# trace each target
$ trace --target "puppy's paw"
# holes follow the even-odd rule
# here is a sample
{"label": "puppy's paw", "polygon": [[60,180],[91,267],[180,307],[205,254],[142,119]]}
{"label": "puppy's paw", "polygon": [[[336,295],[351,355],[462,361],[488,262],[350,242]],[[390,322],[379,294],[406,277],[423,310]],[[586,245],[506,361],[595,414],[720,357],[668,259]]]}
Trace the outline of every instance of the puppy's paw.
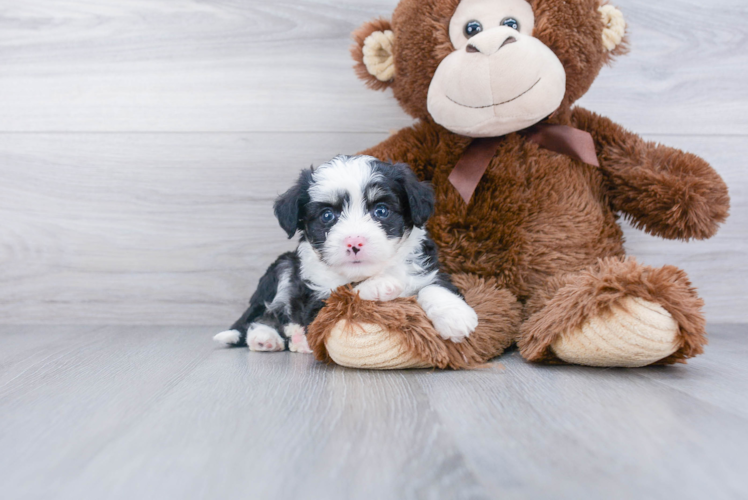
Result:
{"label": "puppy's paw", "polygon": [[219,343],[224,346],[233,346],[238,344],[240,340],[241,336],[240,332],[236,330],[228,330],[219,333],[213,337],[213,340]]}
{"label": "puppy's paw", "polygon": [[393,277],[387,276],[369,278],[354,288],[359,292],[361,299],[373,301],[390,301],[400,296],[404,289],[404,286],[401,281]]}
{"label": "puppy's paw", "polygon": [[478,327],[478,317],[474,310],[461,298],[446,289],[436,285],[432,285],[422,289],[418,295],[418,302],[442,338],[456,342],[460,342],[471,334]]}
{"label": "puppy's paw", "polygon": [[313,352],[312,351],[308,344],[305,329],[303,326],[292,323],[284,326],[284,333],[289,340],[289,350],[293,352],[309,354]]}
{"label": "puppy's paw", "polygon": [[251,351],[261,351],[265,352],[282,351],[285,349],[284,340],[276,330],[264,324],[256,323],[251,325],[247,333],[246,341],[248,346]]}

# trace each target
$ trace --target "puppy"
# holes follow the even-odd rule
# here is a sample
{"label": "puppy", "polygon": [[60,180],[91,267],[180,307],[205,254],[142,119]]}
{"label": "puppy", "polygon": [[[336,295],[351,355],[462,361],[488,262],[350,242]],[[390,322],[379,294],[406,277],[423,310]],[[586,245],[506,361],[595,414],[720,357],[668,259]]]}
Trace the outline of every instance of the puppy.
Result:
{"label": "puppy", "polygon": [[447,275],[440,272],[436,247],[423,227],[434,210],[434,194],[430,185],[419,180],[407,165],[386,163],[369,156],[339,156],[317,168],[303,170],[295,185],[275,201],[274,209],[277,219],[290,238],[299,232],[300,242],[296,251],[281,255],[268,269],[250,300],[249,307],[230,329],[215,336],[216,341],[229,346],[247,346],[254,351],[281,351],[310,352],[305,335],[305,327],[311,323],[332,291],[343,285],[353,284],[362,299],[384,301],[414,295],[442,338],[458,342],[474,331],[478,323],[477,314],[466,303]]}

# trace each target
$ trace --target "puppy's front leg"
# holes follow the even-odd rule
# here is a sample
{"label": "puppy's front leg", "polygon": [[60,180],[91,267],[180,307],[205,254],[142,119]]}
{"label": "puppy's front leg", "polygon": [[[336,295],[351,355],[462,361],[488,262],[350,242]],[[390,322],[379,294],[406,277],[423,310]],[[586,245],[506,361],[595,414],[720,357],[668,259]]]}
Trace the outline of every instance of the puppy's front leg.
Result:
{"label": "puppy's front leg", "polygon": [[284,326],[284,333],[288,341],[288,351],[308,354],[313,352],[308,344],[306,334],[306,329],[301,325],[293,323],[290,323]]}
{"label": "puppy's front leg", "polygon": [[419,291],[417,301],[433,324],[438,333],[446,340],[451,340],[455,342],[460,342],[474,331],[478,325],[478,317],[474,310],[459,296],[438,285],[429,285]]}
{"label": "puppy's front leg", "polygon": [[390,301],[400,296],[404,289],[404,285],[401,280],[389,275],[382,275],[370,278],[357,285],[354,290],[358,291],[361,298],[365,300],[378,301]]}

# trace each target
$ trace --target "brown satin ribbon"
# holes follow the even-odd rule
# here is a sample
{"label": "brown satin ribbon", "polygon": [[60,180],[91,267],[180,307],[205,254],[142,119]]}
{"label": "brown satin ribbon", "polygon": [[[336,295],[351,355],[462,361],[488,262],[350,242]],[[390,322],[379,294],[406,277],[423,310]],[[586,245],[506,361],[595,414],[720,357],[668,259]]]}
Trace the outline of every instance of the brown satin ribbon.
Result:
{"label": "brown satin ribbon", "polygon": [[[541,147],[570,157],[593,166],[599,167],[599,162],[597,157],[593,138],[589,133],[569,126],[546,124],[538,124],[522,132],[528,139]],[[468,205],[482,177],[504,138],[499,136],[492,138],[480,138],[473,140],[453,169],[448,178]]]}
{"label": "brown satin ribbon", "polygon": [[448,178],[450,182],[457,190],[467,205],[468,204],[483,175],[487,169],[499,146],[503,141],[504,137],[495,137],[493,138],[482,138],[474,139],[467,148],[453,169]]}

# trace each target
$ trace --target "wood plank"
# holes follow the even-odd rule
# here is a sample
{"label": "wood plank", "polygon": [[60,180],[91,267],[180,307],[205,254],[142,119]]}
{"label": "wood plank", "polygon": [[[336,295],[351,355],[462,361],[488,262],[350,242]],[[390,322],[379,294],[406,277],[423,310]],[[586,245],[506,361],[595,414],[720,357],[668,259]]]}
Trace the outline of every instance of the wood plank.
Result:
{"label": "wood plank", "polygon": [[[65,362],[48,385],[34,386],[18,383],[13,401],[0,395],[3,429],[2,448],[23,454],[6,453],[0,471],[4,493],[16,497],[95,498],[354,498],[490,498],[467,467],[415,382],[403,373],[361,372],[319,365],[308,355],[249,353],[244,349],[215,348],[206,331],[119,327],[99,336],[100,342]],[[55,421],[45,422],[52,413]]]}
{"label": "wood plank", "polygon": [[638,370],[637,374],[643,376],[742,417],[748,417],[748,368],[745,361],[748,356],[748,327],[744,324],[733,324],[731,325],[709,325],[708,330],[710,334],[709,341],[705,354],[689,361],[687,369],[666,370],[659,367],[655,367]]}
{"label": "wood plank", "polygon": [[[311,163],[319,164],[340,152],[353,153],[386,138],[385,134],[26,134],[0,136],[0,205],[0,317],[4,323],[171,324],[229,324],[241,313],[261,274],[277,255],[292,247],[272,215],[272,199],[290,186],[298,171]],[[733,215],[715,238],[704,242],[669,242],[627,229],[628,251],[650,265],[674,264],[686,269],[704,297],[709,321],[739,322],[748,319],[743,303],[748,294],[748,266],[744,257],[748,251],[748,179],[741,164],[748,155],[748,142],[742,137],[653,137],[649,138],[691,150],[712,162],[731,187]]]}
{"label": "wood plank", "polygon": [[31,371],[37,370],[40,365],[52,362],[68,355],[71,349],[76,349],[81,335],[95,335],[100,328],[92,326],[68,325],[42,326],[36,325],[0,325],[0,391],[5,387]]}
{"label": "wood plank", "polygon": [[[669,367],[643,377],[635,370],[597,369],[580,367],[531,365],[522,360],[516,351],[494,362],[494,370],[455,373],[441,372],[416,375],[431,403],[478,476],[503,498],[741,498],[748,490],[744,474],[748,462],[743,451],[748,442],[748,420],[692,396],[688,388],[670,388],[656,382],[663,376],[681,379],[702,378],[712,391],[719,392],[724,386],[720,378],[724,371],[698,372],[687,366]],[[744,373],[730,381],[734,391],[746,391],[748,381]],[[715,365],[724,359],[715,357]]]}
{"label": "wood plank", "polygon": [[[389,498],[742,498],[748,489],[744,475],[748,437],[745,398],[732,404],[729,398],[748,389],[748,371],[735,369],[743,362],[729,351],[746,349],[745,326],[712,326],[715,349],[685,366],[624,370],[528,364],[514,351],[484,369],[469,371],[359,371],[319,364],[309,356],[289,353],[248,353],[246,349],[224,349],[211,345],[210,328],[148,327],[106,327],[92,336],[84,327],[77,336],[77,348],[64,357],[40,367],[0,390],[0,483],[7,498],[307,498],[352,499]],[[28,336],[5,336],[8,327],[0,327],[0,343],[27,347],[37,338],[54,340],[55,332],[41,326],[27,329]]]}
{"label": "wood plank", "polygon": [[[397,0],[377,0],[265,2],[139,0],[119,3],[76,0],[27,0],[3,9],[0,42],[3,66],[0,81],[0,131],[333,131],[386,132],[411,122],[389,94],[367,91],[353,74],[348,50],[351,32],[366,20],[391,14]],[[641,133],[748,133],[748,89],[743,83],[748,75],[746,58],[748,13],[744,0],[676,1],[618,0],[630,24],[632,52],[602,74],[582,103]]]}
{"label": "wood plank", "polygon": [[[314,364],[309,356],[246,354],[245,350],[218,352],[156,410],[94,460],[79,477],[60,490],[62,498],[78,498],[85,493],[114,498],[243,498],[246,494],[254,498],[489,498],[422,397],[403,374],[357,372],[338,368],[330,369]],[[111,471],[121,471],[112,479]]]}
{"label": "wood plank", "polygon": [[[84,327],[67,345],[29,367],[22,373],[0,386],[0,412],[3,424],[0,430],[0,482],[3,486],[3,496],[10,498],[26,498],[55,497],[59,485],[78,475],[83,468],[114,439],[141,419],[156,402],[171,390],[211,352],[210,337],[201,329],[182,327],[161,328],[159,332],[151,328],[103,328],[91,333]],[[55,334],[45,327],[36,327],[35,335],[53,341]],[[9,327],[2,327],[2,345],[12,345],[20,339],[6,334]]]}

